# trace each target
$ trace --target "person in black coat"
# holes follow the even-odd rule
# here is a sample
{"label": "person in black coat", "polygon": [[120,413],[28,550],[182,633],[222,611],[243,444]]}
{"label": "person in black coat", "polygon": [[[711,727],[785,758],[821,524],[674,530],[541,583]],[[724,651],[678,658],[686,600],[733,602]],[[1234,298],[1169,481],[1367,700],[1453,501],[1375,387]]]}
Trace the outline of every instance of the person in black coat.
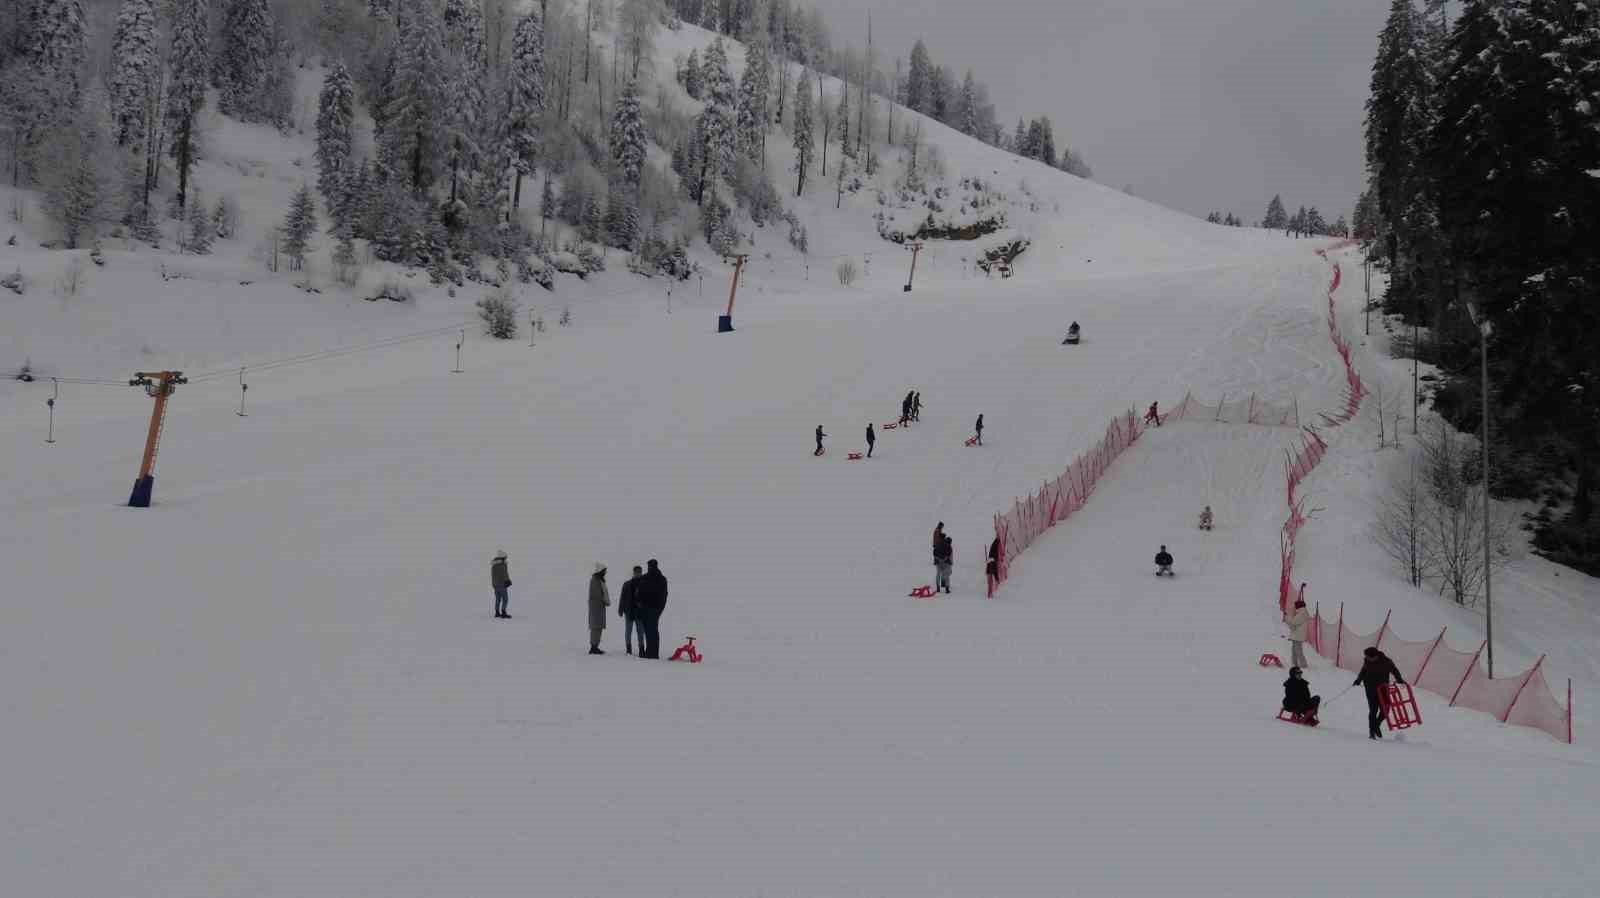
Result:
{"label": "person in black coat", "polygon": [[1292,666],[1289,671],[1289,677],[1283,683],[1285,692],[1282,707],[1291,713],[1304,715],[1306,723],[1315,724],[1317,712],[1320,706],[1320,696],[1311,695],[1308,682],[1303,679],[1301,668]]}
{"label": "person in black coat", "polygon": [[640,651],[643,652],[645,645],[644,632],[636,605],[635,595],[638,583],[642,575],[642,570],[638,565],[632,567],[632,577],[622,584],[618,605],[618,615],[624,619],[625,642],[628,655],[633,653],[633,635],[637,632],[639,637]]}
{"label": "person in black coat", "polygon": [[909,422],[911,418],[912,408],[913,392],[908,392],[902,403],[902,414],[900,420],[902,426]]}
{"label": "person in black coat", "polygon": [[818,425],[815,431],[816,449],[813,455],[819,456],[824,455],[823,440],[827,435],[824,433],[822,425]]}
{"label": "person in black coat", "polygon": [[980,413],[976,421],[976,441],[977,445],[982,446],[982,435],[984,427],[984,416]]}
{"label": "person in black coat", "polygon": [[998,581],[998,573],[1001,549],[1001,539],[996,535],[989,548],[985,567],[988,586],[988,594],[992,596]]}
{"label": "person in black coat", "polygon": [[1173,576],[1172,568],[1174,561],[1173,557],[1167,550],[1166,546],[1162,545],[1159,550],[1154,559],[1154,563],[1158,566],[1157,576],[1164,574],[1168,576]]}
{"label": "person in black coat", "polygon": [[1369,709],[1369,739],[1382,739],[1380,725],[1384,719],[1384,711],[1381,699],[1380,689],[1389,683],[1391,676],[1396,683],[1405,684],[1403,677],[1391,659],[1375,647],[1369,647],[1364,650],[1364,659],[1362,667],[1353,685],[1364,685]]}
{"label": "person in black coat", "polygon": [[637,582],[633,595],[636,614],[640,615],[643,627],[642,645],[639,658],[659,659],[659,620],[667,603],[668,582],[660,570],[656,559],[650,559],[647,563],[648,570]]}
{"label": "person in black coat", "polygon": [[871,458],[876,439],[872,423],[869,422],[866,429],[865,436],[867,444],[867,450],[866,457]]}
{"label": "person in black coat", "polygon": [[920,411],[921,405],[920,392],[914,392],[912,395],[911,410],[911,420],[915,422],[920,420]]}

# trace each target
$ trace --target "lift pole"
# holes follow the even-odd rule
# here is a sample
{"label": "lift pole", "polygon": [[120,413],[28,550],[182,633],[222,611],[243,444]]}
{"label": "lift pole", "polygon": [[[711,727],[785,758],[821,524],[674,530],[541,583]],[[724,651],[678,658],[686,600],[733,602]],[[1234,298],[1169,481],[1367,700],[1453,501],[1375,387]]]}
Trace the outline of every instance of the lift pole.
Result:
{"label": "lift pole", "polygon": [[153,490],[153,470],[163,425],[167,401],[178,385],[187,384],[187,380],[180,371],[163,371],[159,372],[138,372],[130,382],[130,386],[144,387],[146,393],[155,399],[141,468],[129,501],[129,506],[142,508],[150,506]]}
{"label": "lift pole", "polygon": [[911,292],[913,288],[913,282],[917,259],[921,249],[923,248],[923,242],[914,242],[905,244],[912,253],[912,259],[907,281],[903,288],[903,292]]}
{"label": "lift pole", "polygon": [[745,253],[733,256],[735,263],[727,309],[724,315],[719,316],[718,333],[732,332],[734,329],[732,323],[732,313],[742,270],[748,257]]}

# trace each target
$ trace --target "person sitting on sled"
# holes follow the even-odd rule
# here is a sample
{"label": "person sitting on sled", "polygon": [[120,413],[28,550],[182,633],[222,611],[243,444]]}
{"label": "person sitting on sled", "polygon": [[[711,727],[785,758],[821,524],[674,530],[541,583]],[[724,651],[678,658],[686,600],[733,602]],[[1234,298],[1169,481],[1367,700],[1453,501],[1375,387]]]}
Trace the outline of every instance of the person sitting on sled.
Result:
{"label": "person sitting on sled", "polygon": [[1213,523],[1213,513],[1208,504],[1204,508],[1199,517],[1199,528],[1208,531],[1212,529]]}
{"label": "person sitting on sled", "polygon": [[1310,694],[1309,683],[1303,678],[1301,667],[1290,667],[1289,675],[1283,684],[1285,693],[1282,705],[1283,709],[1293,714],[1301,715],[1305,723],[1315,725],[1321,698]]}
{"label": "person sitting on sled", "polygon": [[1155,555],[1154,562],[1158,566],[1157,576],[1164,575],[1173,576],[1172,567],[1174,563],[1173,557],[1167,550],[1166,546],[1162,545],[1159,552]]}
{"label": "person sitting on sled", "polygon": [[1080,328],[1078,323],[1074,321],[1069,326],[1064,343],[1078,343],[1080,335]]}

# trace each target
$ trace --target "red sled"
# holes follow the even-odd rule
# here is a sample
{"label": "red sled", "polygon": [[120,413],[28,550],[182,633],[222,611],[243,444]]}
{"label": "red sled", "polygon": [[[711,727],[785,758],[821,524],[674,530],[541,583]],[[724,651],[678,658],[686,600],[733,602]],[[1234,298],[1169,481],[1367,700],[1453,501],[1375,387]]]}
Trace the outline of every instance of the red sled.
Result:
{"label": "red sled", "polygon": [[1421,723],[1420,713],[1410,684],[1387,684],[1379,690],[1380,706],[1384,711],[1388,727],[1392,730],[1402,730]]}
{"label": "red sled", "polygon": [[910,597],[923,598],[933,598],[935,594],[932,586],[928,585],[923,585],[912,590],[909,594]]}
{"label": "red sled", "polygon": [[1277,718],[1278,720],[1315,728],[1319,723],[1315,716],[1297,712],[1291,712],[1285,709],[1280,709]]}
{"label": "red sled", "polygon": [[966,439],[964,446],[971,447],[978,445],[976,436]]}
{"label": "red sled", "polygon": [[896,429],[900,426],[899,423],[887,423],[880,425],[880,430],[889,430]]}
{"label": "red sled", "polygon": [[704,658],[695,647],[695,636],[688,636],[685,644],[677,648],[670,658],[671,661],[686,661],[690,663],[700,663]]}
{"label": "red sled", "polygon": [[1272,667],[1281,668],[1284,666],[1280,658],[1272,653],[1264,653],[1260,658],[1258,663],[1262,667]]}
{"label": "red sled", "polygon": [[857,452],[847,453],[847,460],[862,460],[864,457],[863,453]]}

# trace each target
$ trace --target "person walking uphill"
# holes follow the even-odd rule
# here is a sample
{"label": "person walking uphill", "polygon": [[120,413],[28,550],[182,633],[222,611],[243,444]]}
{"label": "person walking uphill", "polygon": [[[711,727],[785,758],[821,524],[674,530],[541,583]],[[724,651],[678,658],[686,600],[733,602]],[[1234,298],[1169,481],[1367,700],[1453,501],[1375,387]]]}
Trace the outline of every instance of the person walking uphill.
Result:
{"label": "person walking uphill", "polygon": [[1306,609],[1306,603],[1302,599],[1296,601],[1287,622],[1289,629],[1289,638],[1291,642],[1292,655],[1291,664],[1297,668],[1304,668],[1308,666],[1305,659],[1304,648],[1310,616]]}
{"label": "person walking uphill", "polygon": [[642,569],[636,565],[632,568],[632,577],[623,584],[619,595],[618,608],[619,617],[623,618],[626,650],[629,655],[633,655],[633,634],[638,630],[641,654],[644,647],[643,630],[639,623],[640,619],[637,612],[635,596],[638,581],[642,573]]}
{"label": "person walking uphill", "polygon": [[867,447],[866,457],[871,459],[876,439],[872,423],[869,422],[866,429],[865,436]]}
{"label": "person walking uphill", "polygon": [[1369,711],[1369,739],[1382,739],[1380,725],[1384,719],[1384,712],[1380,696],[1380,689],[1388,683],[1391,676],[1395,682],[1404,685],[1405,681],[1391,659],[1375,647],[1369,647],[1364,650],[1364,659],[1362,667],[1353,685],[1364,685]]}
{"label": "person walking uphill", "polygon": [[647,563],[648,570],[639,580],[634,592],[634,601],[643,626],[640,658],[659,659],[659,620],[667,603],[668,591],[668,582],[660,570],[656,559],[650,559]]}
{"label": "person walking uphill", "polygon": [[491,580],[495,601],[495,618],[500,619],[507,619],[511,617],[507,611],[508,605],[508,591],[512,583],[508,571],[508,564],[507,553],[503,549],[498,551],[491,563]]}
{"label": "person walking uphill", "polygon": [[823,439],[828,435],[824,433],[822,425],[817,425],[815,433],[816,448],[814,453],[815,457],[824,455]]}
{"label": "person walking uphill", "polygon": [[599,646],[606,623],[606,609],[611,605],[605,580],[606,568],[604,564],[596,562],[594,572],[589,582],[588,601],[588,615],[591,644],[589,654],[594,655],[605,654]]}
{"label": "person walking uphill", "polygon": [[943,535],[934,549],[934,558],[937,575],[935,590],[950,594],[950,578],[953,566],[953,539],[947,535]]}
{"label": "person walking uphill", "polygon": [[984,428],[984,417],[982,413],[977,417],[976,424],[976,443],[978,446],[982,446],[982,436]]}

